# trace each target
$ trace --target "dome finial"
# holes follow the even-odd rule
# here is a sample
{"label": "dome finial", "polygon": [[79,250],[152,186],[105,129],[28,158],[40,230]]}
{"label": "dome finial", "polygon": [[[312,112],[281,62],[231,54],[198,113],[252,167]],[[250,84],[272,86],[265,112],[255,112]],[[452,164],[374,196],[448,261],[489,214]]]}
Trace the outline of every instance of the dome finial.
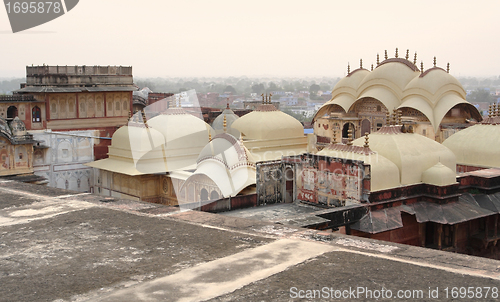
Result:
{"label": "dome finial", "polygon": [[371,71],[373,71],[373,69],[374,65],[372,63],[371,65]]}
{"label": "dome finial", "polygon": [[360,69],[364,68],[363,67],[363,61],[364,60],[360,59]]}
{"label": "dome finial", "polygon": [[271,97],[272,97],[272,93],[269,93],[269,104],[272,104]]}
{"label": "dome finial", "polygon": [[212,139],[211,133],[208,127],[207,128],[209,136],[209,142],[213,140]]}
{"label": "dome finial", "polygon": [[417,52],[415,52],[414,57],[413,64],[416,65],[417,61]]}
{"label": "dome finial", "polygon": [[434,56],[433,63],[434,67],[436,67],[436,56]]}
{"label": "dome finial", "polygon": [[422,60],[421,62],[421,71],[422,75],[424,71],[424,64]]}
{"label": "dome finial", "polygon": [[405,59],[408,60],[409,60],[409,49],[407,49]]}
{"label": "dome finial", "polygon": [[227,98],[227,104],[226,109],[230,109],[229,104],[229,98]]}
{"label": "dome finial", "polygon": [[141,111],[141,113],[143,122],[145,127],[148,128],[146,114],[143,108]]}
{"label": "dome finial", "polygon": [[350,73],[350,65],[348,62],[347,72],[348,76]]}
{"label": "dome finial", "polygon": [[224,114],[223,127],[224,133],[228,132],[227,131],[227,125],[226,114]]}
{"label": "dome finial", "polygon": [[378,67],[380,64],[379,58],[379,54],[377,52],[377,60],[376,63]]}
{"label": "dome finial", "polygon": [[348,140],[347,145],[352,145],[353,137],[353,131],[350,125],[349,124],[348,133]]}
{"label": "dome finial", "polygon": [[395,53],[395,58],[398,58],[398,48],[396,48]]}
{"label": "dome finial", "polygon": [[385,60],[389,59],[388,58],[387,50],[385,50]]}
{"label": "dome finial", "polygon": [[369,148],[369,133],[367,132],[365,132],[365,143],[363,147],[365,148]]}
{"label": "dome finial", "polygon": [[450,68],[450,64],[448,61],[447,66],[447,73],[449,73]]}

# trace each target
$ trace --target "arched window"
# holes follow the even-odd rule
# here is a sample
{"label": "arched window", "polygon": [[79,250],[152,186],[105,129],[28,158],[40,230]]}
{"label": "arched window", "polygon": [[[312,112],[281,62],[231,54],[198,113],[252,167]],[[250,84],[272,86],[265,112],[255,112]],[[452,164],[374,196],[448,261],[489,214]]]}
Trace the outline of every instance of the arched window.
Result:
{"label": "arched window", "polygon": [[212,191],[210,196],[210,200],[217,200],[219,199],[219,195],[218,192],[214,191]]}
{"label": "arched window", "polygon": [[38,106],[34,106],[32,110],[32,122],[41,122],[41,110]]}
{"label": "arched window", "polygon": [[204,188],[203,188],[200,193],[200,199],[201,201],[205,201],[208,200],[208,191]]}
{"label": "arched window", "polygon": [[14,119],[17,115],[18,117],[18,111],[17,107],[13,106],[9,106],[11,107],[8,107],[7,112],[7,119]]}

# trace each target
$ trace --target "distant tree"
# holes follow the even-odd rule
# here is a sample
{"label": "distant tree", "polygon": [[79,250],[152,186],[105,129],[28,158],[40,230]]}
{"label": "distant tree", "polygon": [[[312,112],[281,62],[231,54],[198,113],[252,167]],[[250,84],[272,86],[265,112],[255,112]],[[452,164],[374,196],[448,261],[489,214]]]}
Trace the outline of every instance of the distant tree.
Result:
{"label": "distant tree", "polygon": [[321,88],[320,86],[316,84],[312,84],[309,88],[310,96],[317,96],[318,92]]}
{"label": "distant tree", "polygon": [[230,85],[228,85],[224,90],[224,92],[229,92],[234,95],[238,94],[237,93],[235,88]]}
{"label": "distant tree", "polygon": [[268,87],[267,92],[277,91],[280,90],[278,86],[273,82],[269,82],[269,86]]}
{"label": "distant tree", "polygon": [[490,91],[483,88],[478,88],[474,90],[467,96],[467,101],[468,101],[473,104],[483,102],[489,103],[496,102],[496,97],[490,94]]}
{"label": "distant tree", "polygon": [[251,87],[253,93],[262,94],[264,92],[265,88],[263,84],[261,82],[260,84],[256,84]]}

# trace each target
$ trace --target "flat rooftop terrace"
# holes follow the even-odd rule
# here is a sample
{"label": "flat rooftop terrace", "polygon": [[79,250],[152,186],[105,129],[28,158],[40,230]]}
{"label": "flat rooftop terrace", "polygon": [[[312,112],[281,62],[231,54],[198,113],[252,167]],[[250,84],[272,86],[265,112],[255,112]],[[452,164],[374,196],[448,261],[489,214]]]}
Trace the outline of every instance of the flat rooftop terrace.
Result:
{"label": "flat rooftop terrace", "polygon": [[[80,193],[4,180],[0,182],[0,301],[288,301],[299,300],[309,294],[307,300],[315,300],[311,295],[338,290],[351,291],[346,301],[373,301],[366,291],[391,291],[392,296],[383,301],[400,301],[413,299],[397,297],[398,292],[424,295],[414,301],[452,301],[451,293],[452,287],[466,287],[481,288],[484,294],[487,287],[500,288],[500,265],[499,261],[318,231],[247,218],[193,211],[180,212],[177,208],[147,203],[110,199],[86,193]],[[457,299],[461,301],[497,301],[490,288],[488,299]],[[316,300],[336,300],[317,295]],[[437,294],[438,298],[430,297],[429,288]]]}

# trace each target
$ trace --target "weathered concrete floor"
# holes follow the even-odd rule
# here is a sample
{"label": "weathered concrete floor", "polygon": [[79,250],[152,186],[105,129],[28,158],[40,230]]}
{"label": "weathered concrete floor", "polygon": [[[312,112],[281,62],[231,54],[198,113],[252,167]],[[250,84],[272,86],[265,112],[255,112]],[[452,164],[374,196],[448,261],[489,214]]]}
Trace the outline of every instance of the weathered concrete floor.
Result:
{"label": "weathered concrete floor", "polygon": [[[323,232],[319,232],[235,217],[198,212],[179,212],[175,209],[159,205],[127,201],[102,202],[102,197],[12,182],[0,182],[0,301],[201,301],[211,299],[215,301],[290,301],[291,287],[301,290],[312,290],[330,287],[341,289],[360,286],[373,290],[384,288],[394,290],[423,290],[427,296],[428,287],[441,288],[439,299],[421,299],[417,301],[444,301],[444,287],[479,286],[500,286],[500,261],[467,256]],[[483,301],[497,301],[498,299],[479,299]],[[384,299],[388,301],[402,299]]]}

